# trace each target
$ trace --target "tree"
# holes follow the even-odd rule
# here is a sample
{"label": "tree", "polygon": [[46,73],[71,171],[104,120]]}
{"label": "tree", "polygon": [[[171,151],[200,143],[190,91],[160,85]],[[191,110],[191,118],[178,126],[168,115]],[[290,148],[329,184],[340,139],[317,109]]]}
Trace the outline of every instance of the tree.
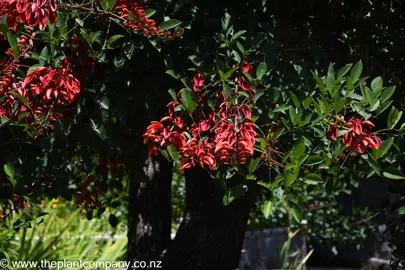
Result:
{"label": "tree", "polygon": [[[108,208],[112,227],[119,221],[113,212],[118,200],[114,196],[129,188],[129,209],[128,256],[130,260],[163,260],[164,269],[236,269],[249,212],[259,194],[265,193],[264,213],[267,217],[275,201],[281,200],[297,186],[309,192],[316,185],[324,185],[331,191],[336,183],[328,177],[327,170],[345,167],[357,171],[364,177],[377,175],[395,179],[404,178],[397,164],[386,162],[395,138],[403,133],[402,112],[394,107],[391,99],[396,87],[384,85],[381,76],[370,79],[363,77],[363,61],[347,64],[345,49],[332,44],[340,33],[345,33],[349,24],[335,26],[328,16],[317,16],[318,21],[310,26],[315,33],[324,33],[324,27],[337,28],[328,36],[301,41],[297,44],[310,43],[314,57],[300,62],[301,49],[290,48],[295,41],[291,27],[300,24],[286,19],[283,12],[287,5],[297,5],[298,14],[333,12],[339,4],[314,3],[311,7],[291,1],[238,1],[232,6],[211,1],[196,4],[192,1],[160,2],[149,8],[143,3],[129,0],[71,1],[42,0],[22,1],[9,0],[0,3],[2,42],[5,52],[1,64],[1,134],[4,139],[1,157],[4,168],[2,183],[2,198],[13,200],[1,212],[7,216],[15,210],[25,208],[28,200],[44,193],[50,196],[62,195],[76,200],[92,216],[94,210],[100,215]],[[185,170],[187,188],[185,217],[174,240],[170,242],[170,193],[173,161],[181,163],[181,170]],[[299,223],[305,213],[295,201],[289,200],[290,215]],[[27,225],[32,219],[24,215],[15,227]],[[336,58],[337,65],[327,65],[331,59],[328,54]],[[166,18],[159,25],[150,17],[161,18]],[[316,53],[320,43],[327,54]],[[388,115],[388,123],[380,121],[382,115]]]}

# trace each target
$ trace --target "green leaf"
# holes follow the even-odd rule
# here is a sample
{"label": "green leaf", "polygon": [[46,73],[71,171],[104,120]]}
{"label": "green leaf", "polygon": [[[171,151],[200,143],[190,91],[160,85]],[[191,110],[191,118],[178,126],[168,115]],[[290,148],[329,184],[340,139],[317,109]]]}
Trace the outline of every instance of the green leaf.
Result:
{"label": "green leaf", "polygon": [[293,92],[289,91],[290,94],[294,104],[297,109],[299,109],[301,105],[299,100],[298,98]]}
{"label": "green leaf", "polygon": [[103,124],[101,122],[98,126],[93,119],[90,119],[91,125],[91,126],[93,130],[98,136],[101,140],[105,141],[107,138],[106,131]]}
{"label": "green leaf", "polygon": [[156,13],[156,10],[152,9],[148,9],[148,11],[147,9],[145,13],[146,17],[146,18],[150,18],[152,16]]}
{"label": "green leaf", "polygon": [[253,180],[253,181],[257,179],[257,176],[253,175],[247,175],[246,178],[246,180]]}
{"label": "green leaf", "polygon": [[368,164],[374,171],[375,172],[376,172],[378,176],[381,176],[381,169],[379,164],[374,160],[372,156],[369,156],[369,154],[363,154],[365,155],[361,155],[361,156]]}
{"label": "green leaf", "polygon": [[255,158],[257,159],[254,159],[250,162],[249,167],[249,173],[251,173],[255,170],[259,163],[261,159],[259,158]]}
{"label": "green leaf", "polygon": [[135,49],[135,43],[133,42],[129,42],[127,43],[123,46],[123,50],[126,57],[130,60],[132,57],[133,53]]}
{"label": "green leaf", "polygon": [[95,41],[96,41],[100,42],[99,41],[98,39],[102,33],[102,31],[97,31],[95,32],[91,32],[90,35],[90,40],[92,45]]}
{"label": "green leaf", "polygon": [[19,46],[17,40],[16,36],[11,33],[13,32],[8,31],[7,34],[7,38],[14,55],[15,58],[18,58],[20,54]]}
{"label": "green leaf", "polygon": [[328,72],[327,75],[332,77],[334,81],[335,79],[335,72],[334,67],[332,63],[330,63],[328,68]]}
{"label": "green leaf", "polygon": [[329,73],[326,79],[326,90],[327,88],[332,95],[332,90],[334,89],[335,85],[335,78],[331,75]]}
{"label": "green leaf", "polygon": [[337,74],[337,79],[339,79],[346,75],[348,71],[349,71],[352,66],[352,64],[348,64],[339,69],[339,70]]}
{"label": "green leaf", "polygon": [[393,167],[388,167],[383,173],[383,175],[387,178],[396,180],[400,180],[405,179],[405,177],[397,168]]}
{"label": "green leaf", "polygon": [[392,96],[396,89],[396,86],[389,86],[391,87],[387,87],[382,93],[381,98],[381,103],[384,103],[386,101]]}
{"label": "green leaf", "polygon": [[399,121],[401,117],[403,112],[402,111],[398,111],[394,106],[391,109],[391,110],[388,117],[387,124],[388,128],[390,129],[394,128],[394,127]]}
{"label": "green leaf", "polygon": [[[287,187],[290,186],[294,181],[295,183],[296,177],[297,179],[297,175],[298,174],[294,173],[287,172],[283,174],[284,180]],[[294,166],[296,165],[292,164],[290,164]],[[287,165],[289,165],[288,163]]]}
{"label": "green leaf", "polygon": [[326,90],[324,85],[322,81],[315,73],[311,71],[312,74],[316,82],[318,87],[321,91],[323,95],[326,95]]}
{"label": "green leaf", "polygon": [[181,94],[182,98],[183,105],[186,110],[191,114],[194,112],[197,107],[197,105],[192,99],[191,92],[186,89],[183,89]]}
{"label": "green leaf", "polygon": [[296,112],[298,111],[294,108],[290,108],[289,113],[290,118],[292,123],[293,123],[294,126],[298,125],[301,121],[300,120],[302,115]]}
{"label": "green leaf", "polygon": [[114,214],[110,214],[109,217],[109,222],[111,226],[115,228],[116,226],[117,228],[118,223],[118,219]]}
{"label": "green leaf", "polygon": [[241,30],[239,31],[233,35],[230,41],[231,43],[235,40],[242,35],[248,31],[245,30]]}
{"label": "green leaf", "polygon": [[226,83],[223,83],[223,92],[225,96],[226,100],[227,99],[230,97],[232,90]]}
{"label": "green leaf", "polygon": [[45,66],[47,62],[48,64],[49,58],[49,56],[48,47],[46,46],[42,49],[39,60],[40,65]]}
{"label": "green leaf", "polygon": [[355,105],[353,106],[356,111],[366,120],[370,118],[372,115],[367,113],[364,108],[358,105]]}
{"label": "green leaf", "polygon": [[159,149],[159,151],[167,160],[168,161],[170,162],[171,161],[167,151],[165,150]]}
{"label": "green leaf", "polygon": [[236,45],[240,52],[241,52],[244,56],[245,52],[243,45],[238,41],[236,41]]}
{"label": "green leaf", "polygon": [[4,165],[4,170],[7,176],[14,179],[15,175],[15,169],[13,165],[9,163],[5,164]]}
{"label": "green leaf", "polygon": [[333,103],[335,112],[338,113],[342,110],[344,106],[344,102],[341,99],[340,93],[338,92],[336,92],[333,99]]}
{"label": "green leaf", "polygon": [[378,149],[374,150],[373,149],[373,154],[376,160],[384,156],[389,150],[393,144],[394,138],[392,137],[385,140],[383,141]]}
{"label": "green leaf", "polygon": [[365,97],[367,101],[371,104],[374,102],[374,97],[371,89],[367,87],[366,86],[364,90],[365,92]]}
{"label": "green leaf", "polygon": [[168,89],[170,90],[168,91],[171,96],[172,96],[173,100],[177,102],[177,96],[176,92],[172,89]]}
{"label": "green leaf", "polygon": [[240,67],[234,67],[230,69],[226,72],[224,72],[220,70],[219,71],[221,78],[224,82],[226,80]]}
{"label": "green leaf", "polygon": [[363,69],[363,65],[361,59],[360,61],[356,63],[350,73],[350,77],[352,78],[354,84],[355,83],[359,80],[359,79],[362,73]]}
{"label": "green leaf", "polygon": [[295,202],[289,201],[288,203],[290,207],[291,213],[295,220],[300,224],[303,218],[304,214],[301,208]]}
{"label": "green leaf", "polygon": [[117,1],[118,0],[100,0],[100,3],[103,9],[103,10],[108,11],[112,11],[112,10],[114,7]]}
{"label": "green leaf", "polygon": [[374,91],[381,89],[383,85],[383,81],[382,77],[376,77],[371,83],[371,89]]}
{"label": "green leaf", "polygon": [[308,109],[311,104],[313,100],[314,99],[310,96],[309,96],[303,101],[303,105],[304,109]]}
{"label": "green leaf", "polygon": [[293,147],[293,153],[297,159],[298,158],[301,157],[304,153],[306,149],[306,145],[303,143],[301,143]]}
{"label": "green leaf", "polygon": [[380,101],[378,100],[374,101],[370,106],[370,112],[375,111],[380,107]]}
{"label": "green leaf", "polygon": [[180,78],[176,75],[175,74],[173,70],[168,70],[167,69],[166,74],[168,74],[173,77],[173,78],[177,80],[178,79]]}
{"label": "green leaf", "polygon": [[192,60],[192,63],[198,67],[200,66],[202,62],[201,58],[195,55],[192,55],[187,58],[190,59],[191,62]]}
{"label": "green leaf", "polygon": [[265,189],[271,190],[271,188],[269,184],[261,180],[256,183],[261,186],[267,188]]}
{"label": "green leaf", "polygon": [[254,101],[256,101],[266,92],[262,91],[257,91],[253,98]]}
{"label": "green leaf", "polygon": [[376,115],[378,115],[385,111],[388,107],[392,104],[393,100],[388,100],[386,101],[380,105],[376,111]]}
{"label": "green leaf", "polygon": [[293,107],[289,106],[288,106],[284,104],[282,105],[278,106],[272,111],[275,112],[280,112],[288,110]]}
{"label": "green leaf", "polygon": [[313,173],[311,173],[307,174],[304,178],[304,182],[311,185],[316,185],[323,182],[322,178],[318,175]]}
{"label": "green leaf", "polygon": [[270,201],[266,201],[263,206],[262,211],[263,213],[265,218],[268,219],[270,216],[272,212],[272,202]]}
{"label": "green leaf", "polygon": [[123,38],[124,38],[124,36],[120,34],[116,34],[118,35],[114,35],[109,38],[106,43],[106,46],[109,47],[115,42],[120,39]]}
{"label": "green leaf", "polygon": [[310,156],[306,161],[305,165],[310,166],[312,166],[323,162],[324,160],[321,156],[313,155],[314,156]]}
{"label": "green leaf", "polygon": [[6,37],[7,35],[8,31],[9,33],[9,28],[6,24],[2,23],[0,23],[0,32],[4,34]]}
{"label": "green leaf", "polygon": [[176,161],[177,159],[178,161],[179,155],[179,154],[176,149],[174,145],[170,145],[167,147],[170,157],[171,155],[172,160]]}
{"label": "green leaf", "polygon": [[180,25],[182,22],[178,20],[174,19],[170,19],[170,20],[165,21],[160,24],[160,30],[164,30],[163,31],[171,29]]}
{"label": "green leaf", "polygon": [[261,80],[267,71],[267,64],[263,62],[261,62],[257,68],[256,73],[256,75],[257,79]]}
{"label": "green leaf", "polygon": [[246,72],[242,72],[248,80],[250,82],[252,82],[253,81],[253,77],[248,73]]}
{"label": "green leaf", "polygon": [[347,88],[345,94],[345,99],[349,98],[350,97],[351,99],[353,92],[354,94],[354,88],[353,81],[351,77],[347,77],[347,81],[346,82]]}
{"label": "green leaf", "polygon": [[152,45],[153,46],[154,46],[156,50],[160,52],[162,48],[160,41],[157,39],[149,39],[149,41]]}
{"label": "green leaf", "polygon": [[230,188],[223,198],[223,204],[225,205],[229,205],[231,202],[245,194],[247,190],[246,187],[246,186],[240,184]]}

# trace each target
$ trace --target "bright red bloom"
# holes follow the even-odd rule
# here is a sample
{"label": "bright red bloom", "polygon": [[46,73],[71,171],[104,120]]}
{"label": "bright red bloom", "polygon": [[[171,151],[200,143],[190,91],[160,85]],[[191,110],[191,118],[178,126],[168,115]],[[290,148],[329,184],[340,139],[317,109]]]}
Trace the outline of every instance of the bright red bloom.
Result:
{"label": "bright red bloom", "polygon": [[350,127],[349,132],[353,131],[357,134],[360,135],[362,132],[362,124],[358,118],[354,118],[349,121],[348,121],[347,125]]}
{"label": "bright red bloom", "polygon": [[[27,103],[29,103],[31,98],[28,92],[23,89],[21,82],[17,82],[14,78],[10,77],[5,77],[0,80],[0,86],[2,86],[0,89],[0,95],[5,95],[6,97],[0,105],[0,117],[6,116],[8,118],[15,121],[19,120],[21,113],[25,112],[29,112],[29,108],[18,98],[14,95],[9,92],[14,91],[15,92],[27,100]],[[27,120],[32,120],[29,114]]]}
{"label": "bright red bloom", "polygon": [[342,141],[350,150],[355,151],[361,154],[365,152],[367,148],[373,149],[377,149],[381,146],[381,141],[373,132],[363,127],[365,126],[374,127],[375,125],[370,121],[361,121],[357,118],[353,118],[346,124],[349,128],[347,133],[343,136]]}
{"label": "bright red bloom", "polygon": [[70,63],[66,57],[61,69],[55,70],[45,67],[36,68],[34,71],[27,75],[22,85],[29,88],[34,96],[41,96],[43,104],[56,102],[59,105],[66,105],[73,104],[76,100],[80,92],[80,82],[71,74]]}
{"label": "bright red bloom", "polygon": [[38,26],[41,30],[47,25],[46,21],[48,18],[51,23],[53,23],[57,20],[56,13],[57,5],[56,0],[2,0],[0,3],[0,17],[7,15],[7,24],[11,29],[16,30],[19,23],[31,26]]}
{"label": "bright red bloom", "polygon": [[334,124],[330,126],[330,128],[329,133],[328,133],[331,139],[336,140],[338,135],[338,125],[336,124]]}
{"label": "bright red bloom", "polygon": [[251,75],[252,77],[253,75],[253,69],[252,65],[245,61],[243,61],[242,64],[242,71],[247,73]]}
{"label": "bright red bloom", "polygon": [[161,30],[154,20],[146,18],[146,10],[144,6],[137,2],[132,0],[118,0],[114,8],[114,10],[120,18],[124,20],[124,25],[127,27],[132,29],[137,32],[142,32],[148,38],[153,36],[157,36],[163,38],[170,38],[170,32]]}
{"label": "bright red bloom", "polygon": [[206,141],[198,142],[196,138],[192,139],[182,150],[183,156],[182,162],[180,166],[181,171],[188,168],[195,167],[198,163],[203,169],[206,164],[210,170],[214,170],[216,166],[215,158],[213,154],[213,146]]}
{"label": "bright red bloom", "polygon": [[[173,101],[168,104],[168,112],[169,116],[164,117],[160,122],[152,122],[143,136],[145,137],[145,143],[149,142],[149,156],[153,153],[157,154],[157,150],[171,145],[175,146],[180,155],[181,166],[181,170],[187,169],[197,166],[206,167],[210,170],[214,170],[217,164],[228,164],[234,166],[247,163],[247,159],[254,154],[255,137],[258,135],[255,130],[257,126],[249,120],[252,116],[249,104],[238,104],[238,102],[229,102],[222,91],[217,94],[217,98],[215,102],[209,103],[207,96],[201,97],[198,94],[205,85],[204,76],[201,74],[196,74],[193,79],[194,94],[193,101],[197,103],[197,107],[191,115],[192,123],[188,125],[183,119],[176,115],[175,107],[181,103]],[[246,90],[250,95],[254,94],[254,90],[250,88],[248,81],[242,76],[242,84],[246,82]],[[252,66],[245,62],[243,67],[246,72],[251,72]],[[191,134],[192,138],[187,141],[186,134]],[[181,96],[181,91],[177,94]]]}
{"label": "bright red bloom", "polygon": [[204,85],[204,75],[200,73],[199,73],[194,76],[193,84],[193,88],[195,92],[199,92],[202,88]]}
{"label": "bright red bloom", "polygon": [[242,104],[239,108],[240,111],[242,111],[243,115],[248,119],[252,118],[251,117],[251,113],[250,108],[247,104]]}

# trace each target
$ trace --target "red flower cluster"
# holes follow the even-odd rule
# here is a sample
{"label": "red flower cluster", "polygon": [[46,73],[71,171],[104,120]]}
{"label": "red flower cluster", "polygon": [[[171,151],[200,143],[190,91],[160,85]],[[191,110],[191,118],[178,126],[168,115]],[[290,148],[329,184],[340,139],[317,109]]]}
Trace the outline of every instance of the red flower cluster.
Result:
{"label": "red flower cluster", "polygon": [[[239,86],[242,90],[247,92],[251,98],[253,97],[256,92],[255,90],[250,87],[250,85],[249,81],[246,77],[245,75],[240,75],[238,79],[238,82]],[[245,61],[243,61],[242,64],[242,71],[247,73],[251,76],[253,76],[253,66]]]}
{"label": "red flower cluster", "polygon": [[5,77],[10,76],[13,72],[18,70],[19,66],[18,65],[18,60],[15,59],[11,48],[10,48],[5,51],[5,55],[4,57],[0,59],[0,71],[1,77]]}
{"label": "red flower cluster", "polygon": [[[68,111],[64,112],[51,112],[56,105],[69,105],[74,103],[80,91],[80,83],[72,74],[70,61],[67,58],[63,62],[62,69],[53,69],[45,67],[38,68],[26,76],[25,81],[17,81],[14,77],[10,76],[0,77],[0,95],[7,97],[0,103],[0,117],[5,116],[10,119],[16,121],[21,117],[23,112],[27,113],[25,121],[29,123],[33,129],[38,131],[36,135],[43,133],[43,127],[38,126],[39,122],[43,122],[43,120],[56,121],[57,117],[72,114]],[[47,127],[53,129],[52,125]]]}
{"label": "red flower cluster", "polygon": [[66,57],[61,68],[56,70],[45,67],[36,68],[32,73],[28,74],[23,83],[23,87],[28,87],[31,91],[33,95],[41,96],[43,104],[47,104],[68,105],[74,103],[80,91],[80,83],[71,73],[71,64]]}
{"label": "red flower cluster", "polygon": [[[14,78],[10,77],[6,77],[0,80],[0,96],[4,96],[6,97],[0,105],[0,117],[6,116],[9,119],[16,121],[18,120],[20,115],[24,112],[30,111],[26,104],[23,103],[21,99],[14,95],[13,91],[21,96],[27,100],[27,103],[29,103],[31,98],[28,92],[23,89],[21,82],[17,82]],[[28,120],[32,120],[31,116]]]}
{"label": "red flower cluster", "polygon": [[57,5],[56,0],[2,0],[0,3],[0,17],[7,15],[7,23],[9,27],[15,31],[19,23],[31,26],[38,26],[42,30],[46,25],[46,21],[49,17],[50,22],[53,23],[56,21],[56,11]]}
{"label": "red flower cluster", "polygon": [[[241,164],[246,164],[248,158],[254,154],[255,137],[257,136],[255,129],[256,125],[250,120],[251,116],[250,106],[246,104],[229,103],[223,92],[217,93],[215,95],[216,102],[213,107],[208,105],[208,98],[202,95],[202,89],[205,85],[205,78],[201,73],[194,76],[193,85],[193,90],[192,94],[194,102],[198,104],[197,108],[192,115],[192,124],[189,126],[185,124],[182,118],[176,117],[175,108],[182,103],[174,101],[168,104],[168,108],[169,116],[164,117],[160,122],[155,121],[148,127],[144,135],[144,143],[150,142],[149,155],[153,154],[157,155],[159,149],[171,145],[173,145],[180,154],[181,166],[181,170],[193,167],[198,164],[202,167],[207,166],[210,170],[214,170],[218,164],[230,164],[234,166]],[[242,70],[252,73],[252,66],[245,62],[242,65]],[[248,84],[246,84],[246,90],[249,94],[253,93]],[[191,134],[193,137],[187,140],[186,134]],[[181,91],[189,91],[184,89],[179,91],[178,96],[181,96]],[[253,104],[253,99],[249,101]]]}
{"label": "red flower cluster", "polygon": [[[361,121],[357,118],[353,118],[344,124],[348,128],[348,132],[343,136],[342,141],[344,145],[348,146],[350,150],[355,151],[359,153],[364,153],[367,148],[374,149],[378,149],[381,144],[381,140],[370,130],[365,127],[371,128],[375,126],[371,121]],[[336,124],[332,124],[329,131],[329,136],[334,140],[336,140],[338,133],[338,127]]]}
{"label": "red flower cluster", "polygon": [[124,20],[124,25],[132,29],[137,32],[143,32],[146,37],[148,38],[152,36],[157,36],[162,38],[170,36],[170,31],[166,31],[160,30],[158,26],[155,21],[147,18],[145,12],[145,7],[136,1],[130,0],[118,0],[116,5],[113,10],[116,11],[118,16]]}

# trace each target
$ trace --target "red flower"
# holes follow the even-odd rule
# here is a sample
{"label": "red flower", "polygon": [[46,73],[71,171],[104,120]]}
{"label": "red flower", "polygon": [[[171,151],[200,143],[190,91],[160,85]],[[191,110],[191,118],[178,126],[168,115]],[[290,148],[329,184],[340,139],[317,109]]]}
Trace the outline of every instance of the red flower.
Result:
{"label": "red flower", "polygon": [[210,170],[214,170],[216,166],[216,162],[213,153],[213,146],[206,141],[198,142],[196,138],[192,139],[182,150],[183,155],[183,159],[180,166],[181,171],[188,168],[195,167],[198,163],[203,169],[206,164]]}
{"label": "red flower", "polygon": [[[210,170],[215,170],[218,163],[227,164],[234,166],[247,163],[248,158],[252,156],[255,152],[254,147],[256,140],[257,133],[255,124],[249,120],[252,116],[250,107],[248,103],[239,105],[236,101],[229,104],[223,92],[217,93],[217,100],[213,103],[208,103],[208,97],[200,97],[195,94],[194,101],[199,104],[191,116],[192,123],[188,125],[183,119],[176,115],[175,107],[180,103],[174,102],[168,103],[168,108],[169,116],[164,117],[160,122],[152,122],[143,136],[145,137],[145,143],[149,142],[149,156],[153,153],[157,154],[157,150],[170,145],[174,145],[179,153],[181,162],[181,170],[187,169],[197,166],[206,167]],[[204,77],[202,74],[196,74],[193,79],[194,93],[198,93],[205,84]],[[241,76],[239,83],[251,97],[255,92],[250,86],[245,76]],[[247,72],[252,72],[252,66],[244,62],[242,68]],[[187,141],[185,136],[191,133],[193,137],[191,140]]]}
{"label": "red flower", "polygon": [[58,70],[54,70],[46,67],[37,68],[26,77],[22,85],[29,88],[34,96],[41,96],[43,104],[55,102],[59,105],[66,105],[73,104],[76,100],[77,97],[80,92],[80,83],[70,72],[70,63],[67,58],[64,59],[62,68]]}
{"label": "red flower", "polygon": [[[353,120],[348,121],[347,125],[349,128],[347,133],[343,136],[342,141],[344,145],[348,146],[350,150],[355,151],[359,153],[364,153],[367,148],[374,149],[378,149],[381,144],[381,140],[373,133],[369,130],[363,127],[365,126],[374,127],[375,125],[370,121],[364,121],[360,122],[360,120],[356,118],[351,119]],[[333,140],[332,136],[331,137]]]}
{"label": "red flower", "polygon": [[53,24],[56,20],[56,13],[57,5],[56,0],[2,0],[0,3],[0,17],[7,15],[7,24],[11,29],[16,30],[19,23],[31,26],[38,26],[42,30],[47,24],[47,18]]}
{"label": "red flower", "polygon": [[253,69],[252,65],[245,61],[243,61],[242,64],[242,71],[247,73],[251,75],[252,77],[253,75]]}
{"label": "red flower", "polygon": [[336,140],[336,139],[338,135],[338,130],[339,132],[337,124],[332,124],[330,127],[329,133],[328,133],[331,138],[331,139]]}
{"label": "red flower", "polygon": [[246,104],[244,104],[240,106],[239,109],[240,110],[241,110],[244,116],[248,119],[252,118],[251,117],[251,112],[249,106]]}
{"label": "red flower", "polygon": [[146,10],[144,6],[137,2],[132,0],[118,0],[114,8],[114,10],[120,18],[124,21],[123,24],[127,27],[132,29],[137,32],[142,32],[148,39],[152,36],[157,36],[162,38],[166,38],[170,37],[170,32],[161,30],[154,20],[148,19],[145,12]]}
{"label": "red flower", "polygon": [[204,75],[200,73],[199,73],[194,76],[193,85],[193,87],[195,92],[199,92],[204,85]]}
{"label": "red flower", "polygon": [[348,121],[347,125],[350,127],[349,132],[353,131],[357,134],[360,135],[362,132],[362,124],[358,118],[353,118],[352,120]]}

